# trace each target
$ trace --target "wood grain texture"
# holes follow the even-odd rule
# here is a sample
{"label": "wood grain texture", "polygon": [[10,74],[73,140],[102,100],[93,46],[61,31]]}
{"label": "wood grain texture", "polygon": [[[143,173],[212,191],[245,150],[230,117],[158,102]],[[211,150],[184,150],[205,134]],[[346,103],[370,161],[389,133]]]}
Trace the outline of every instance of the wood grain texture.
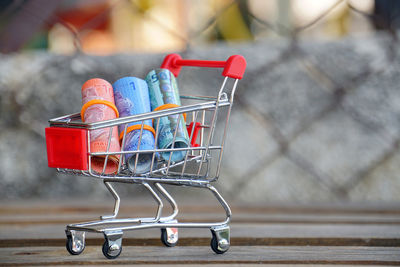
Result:
{"label": "wood grain texture", "polygon": [[[223,255],[215,255],[210,248],[211,232],[207,229],[180,229],[178,246],[174,248],[164,248],[160,242],[160,229],[152,229],[124,232],[123,241],[124,248],[120,257],[112,261],[105,259],[101,252],[101,247],[104,241],[102,234],[88,233],[85,252],[78,256],[70,256],[65,248],[65,235],[64,231],[66,224],[92,220],[111,211],[111,205],[94,202],[53,202],[34,201],[30,202],[13,202],[3,203],[0,207],[0,266],[15,266],[102,265],[119,264],[123,265],[140,264],[148,266],[186,264],[216,266],[238,264],[242,266],[285,264],[290,265],[294,264],[375,265],[400,265],[400,205],[366,205],[340,206],[319,205],[301,206],[280,205],[270,206],[256,205],[252,206],[240,205],[233,205],[233,219],[231,225],[231,249]],[[178,219],[183,222],[196,221],[204,222],[220,221],[224,214],[220,207],[207,203],[201,204],[188,202],[179,209],[182,213]],[[154,203],[140,200],[134,204],[130,203],[121,208],[121,217],[153,216],[155,211]]]}
{"label": "wood grain texture", "polygon": [[[400,225],[366,225],[344,224],[335,224],[331,225],[327,224],[278,224],[274,223],[268,224],[252,224],[250,223],[242,224],[230,223],[232,238],[327,238],[358,238],[371,239],[375,238],[394,239],[400,239]],[[9,239],[45,239],[64,238],[64,234],[65,224],[46,224],[40,225],[35,224],[31,225],[0,225],[0,240]],[[124,233],[124,237],[145,238],[149,238],[159,236],[159,229],[147,229],[136,231],[128,231]],[[194,238],[195,237],[208,237],[211,233],[206,229],[180,229],[180,237]],[[89,233],[88,238],[99,235]]]}
{"label": "wood grain texture", "polygon": [[231,264],[235,263],[248,264],[299,264],[303,263],[312,264],[364,264],[387,265],[400,265],[400,248],[352,247],[306,247],[302,246],[288,247],[284,246],[272,247],[257,246],[253,247],[242,246],[232,247],[226,254],[220,255],[215,255],[209,247],[197,246],[168,248],[164,247],[133,247],[125,246],[120,257],[115,260],[108,260],[104,258],[99,247],[88,246],[81,255],[75,256],[68,255],[64,248],[50,247],[28,248],[4,248],[0,249],[0,257],[3,265],[15,266],[34,265],[38,266],[67,264],[72,265],[91,265],[150,264],[156,264],[160,265],[167,264]]}

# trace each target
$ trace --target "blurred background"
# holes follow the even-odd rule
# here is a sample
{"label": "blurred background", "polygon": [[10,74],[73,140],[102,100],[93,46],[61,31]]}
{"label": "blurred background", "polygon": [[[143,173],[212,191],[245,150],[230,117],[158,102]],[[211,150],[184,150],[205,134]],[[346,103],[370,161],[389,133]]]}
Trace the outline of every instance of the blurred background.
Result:
{"label": "blurred background", "polygon": [[[80,87],[87,80],[98,76],[111,82],[125,76],[144,77],[150,70],[159,66],[167,53],[178,52],[185,58],[223,60],[234,54],[244,55],[248,64],[244,79],[240,81],[233,111],[221,177],[216,185],[229,200],[244,202],[355,202],[400,201],[400,89],[400,70],[398,34],[400,23],[400,2],[393,0],[122,0],[82,0],[64,1],[42,0],[3,0],[0,6],[0,199],[107,197],[108,193],[101,182],[94,179],[58,174],[47,166],[44,130],[49,119],[71,113],[79,112],[81,107]],[[178,82],[182,93],[192,92],[205,95],[216,95],[222,78],[218,70],[191,70],[183,70]],[[145,194],[139,186],[122,186],[119,190],[124,197]],[[186,188],[171,188],[174,194],[193,196],[192,192]]]}
{"label": "blurred background", "polygon": [[[253,42],[270,38],[293,37],[299,33],[305,38],[316,38],[337,39],[353,33],[371,33],[377,28],[382,29],[386,26],[392,29],[396,28],[397,1],[377,1],[376,9],[373,0],[340,1],[328,0],[321,1],[307,0],[288,0],[278,1],[242,0],[238,1],[226,0],[124,0],[77,0],[67,1],[35,0],[31,1],[17,0],[6,0],[1,3],[2,52],[7,53],[24,50],[40,49],[62,54],[73,54],[78,52],[102,55],[131,52],[152,53],[187,50],[191,47],[210,45],[220,42]],[[385,19],[379,20],[381,14]]]}

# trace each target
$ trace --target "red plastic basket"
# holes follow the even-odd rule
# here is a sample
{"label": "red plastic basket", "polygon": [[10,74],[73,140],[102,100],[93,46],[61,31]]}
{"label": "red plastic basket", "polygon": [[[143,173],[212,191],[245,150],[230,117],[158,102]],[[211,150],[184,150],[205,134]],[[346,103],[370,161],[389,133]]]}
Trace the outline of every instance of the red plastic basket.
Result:
{"label": "red plastic basket", "polygon": [[59,127],[49,127],[45,129],[48,161],[48,166],[54,168],[63,168],[79,170],[88,170],[88,160],[87,129],[79,129]]}

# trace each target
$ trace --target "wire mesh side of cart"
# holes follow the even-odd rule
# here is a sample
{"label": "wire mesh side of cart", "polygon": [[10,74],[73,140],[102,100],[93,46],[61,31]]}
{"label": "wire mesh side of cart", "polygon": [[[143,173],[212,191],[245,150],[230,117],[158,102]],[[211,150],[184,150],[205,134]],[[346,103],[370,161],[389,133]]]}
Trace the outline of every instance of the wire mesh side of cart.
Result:
{"label": "wire mesh side of cart", "polygon": [[[88,176],[105,179],[109,181],[128,182],[141,182],[145,181],[192,185],[198,185],[205,184],[218,179],[219,175],[230,113],[233,102],[233,98],[238,80],[226,77],[216,97],[192,96],[181,96],[182,106],[174,108],[127,117],[93,123],[83,123],[78,113],[50,120],[50,126],[82,129],[87,131],[87,155],[88,167],[85,171],[67,168],[57,168],[59,172],[76,175]],[[159,132],[159,126],[161,118],[172,116],[178,116],[185,114],[187,128],[190,140],[190,147],[172,147],[163,149],[159,148],[157,143]],[[145,121],[152,119],[155,131],[155,149],[149,150],[123,150],[126,139],[126,130],[129,124],[133,123],[141,125],[138,147],[140,147],[141,139],[144,129]],[[101,152],[90,152],[90,132],[104,128],[109,131],[107,149]],[[121,151],[109,152],[113,126],[125,128],[121,143]],[[139,157],[142,153],[151,154],[151,166],[149,171],[140,174],[136,172],[136,166]],[[117,172],[106,175],[105,171],[107,162],[112,155],[118,155],[120,159]],[[92,167],[92,160],[95,156],[105,158],[102,172],[95,172]],[[136,157],[134,169],[128,170],[124,157],[127,153]],[[174,162],[172,158],[172,152],[185,151],[183,160]],[[177,120],[178,124],[172,129],[173,137],[173,143],[175,142],[177,129],[181,120]],[[171,152],[168,160],[162,159],[160,153]]]}

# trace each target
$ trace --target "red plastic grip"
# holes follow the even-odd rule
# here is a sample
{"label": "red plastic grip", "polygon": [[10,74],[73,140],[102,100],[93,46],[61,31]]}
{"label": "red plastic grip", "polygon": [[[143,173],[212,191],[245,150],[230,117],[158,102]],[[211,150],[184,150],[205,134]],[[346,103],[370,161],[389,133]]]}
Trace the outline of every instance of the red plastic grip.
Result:
{"label": "red plastic grip", "polygon": [[240,55],[234,55],[229,57],[227,61],[218,61],[202,60],[198,60],[182,59],[180,55],[176,54],[170,54],[165,57],[163,62],[161,68],[169,69],[174,75],[176,78],[179,74],[182,66],[202,67],[217,68],[224,68],[222,75],[226,77],[237,79],[242,79],[245,71],[246,65],[246,61],[244,57]]}
{"label": "red plastic grip", "polygon": [[45,130],[46,138],[48,162],[48,166],[52,168],[64,168],[82,170],[87,170],[88,168],[87,133],[87,129],[78,129],[58,127],[47,127]]}

